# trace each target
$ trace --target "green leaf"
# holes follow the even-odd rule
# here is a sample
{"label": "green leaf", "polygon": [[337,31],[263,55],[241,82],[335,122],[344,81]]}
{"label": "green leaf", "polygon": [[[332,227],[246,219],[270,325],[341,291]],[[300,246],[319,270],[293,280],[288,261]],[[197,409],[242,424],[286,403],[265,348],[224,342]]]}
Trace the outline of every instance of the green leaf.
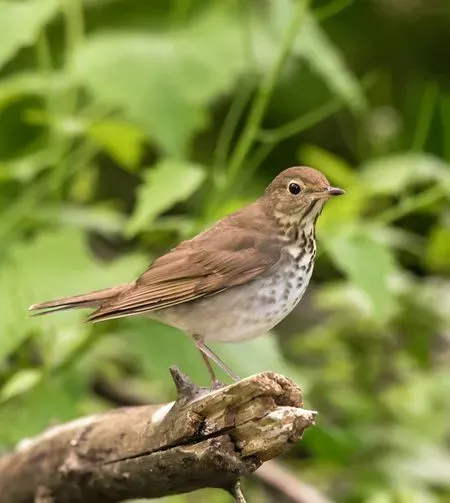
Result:
{"label": "green leaf", "polygon": [[229,16],[226,9],[214,9],[202,16],[195,18],[185,27],[161,32],[106,33],[90,38],[77,53],[74,62],[74,72],[99,100],[123,108],[127,117],[138,122],[148,134],[149,138],[157,142],[169,154],[180,157],[185,156],[189,141],[194,133],[205,125],[205,108],[212,100],[232,87],[243,68],[243,60],[238,22]]}
{"label": "green leaf", "polygon": [[157,215],[171,208],[174,204],[187,199],[201,184],[205,177],[205,171],[201,166],[172,160],[164,160],[153,168],[149,168],[144,175],[144,181],[138,190],[137,205],[135,210],[129,222],[127,231],[129,235],[134,235],[146,228]]}
{"label": "green leaf", "polygon": [[144,133],[138,128],[132,124],[117,120],[110,119],[99,121],[92,123],[88,129],[87,134],[91,138],[117,162],[130,170],[135,170],[139,163],[142,156],[144,145]]}
{"label": "green leaf", "polygon": [[0,0],[0,69],[20,49],[34,43],[43,27],[47,24],[56,13],[58,9],[58,2],[55,0],[32,0],[19,2],[15,2]]}
{"label": "green leaf", "polygon": [[361,175],[361,181],[368,191],[375,194],[392,195],[404,194],[409,188],[434,181],[441,181],[448,184],[449,174],[450,169],[448,165],[438,158],[432,155],[416,153],[403,153],[380,158],[367,162],[362,166]]}
{"label": "green leaf", "polygon": [[29,335],[30,331],[37,331],[40,335],[36,340],[41,345],[50,363],[55,364],[65,358],[70,349],[78,344],[78,340],[83,340],[91,328],[82,321],[86,312],[76,311],[34,318],[28,318],[28,306],[35,303],[97,289],[132,280],[144,269],[146,261],[142,256],[131,255],[107,264],[97,262],[88,250],[82,231],[73,229],[52,233],[42,233],[32,240],[23,242],[14,249],[9,257],[1,263],[0,274],[0,295],[2,302],[0,321],[0,360],[9,353]]}
{"label": "green leaf", "polygon": [[294,50],[303,57],[317,74],[321,77],[332,93],[348,105],[353,112],[360,113],[367,109],[367,104],[362,87],[345,62],[344,55],[340,52],[339,48],[330,41],[326,33],[315,20],[312,16],[309,16],[295,44]]}
{"label": "green leaf", "polygon": [[4,401],[21,394],[27,391],[36,385],[42,378],[42,374],[40,370],[34,369],[25,369],[17,372],[8,380],[1,390],[0,395],[0,401]]}
{"label": "green leaf", "polygon": [[394,258],[387,247],[375,239],[373,230],[369,228],[359,228],[352,226],[339,228],[339,232],[327,236],[323,243],[336,266],[346,274],[353,285],[357,287],[364,296],[370,311],[374,317],[383,323],[392,314],[394,305],[394,296],[389,284],[390,280],[396,269]]}
{"label": "green leaf", "polygon": [[[190,336],[176,329],[153,320],[143,319],[125,321],[118,334],[123,345],[123,352],[133,355],[133,362],[138,360],[145,376],[150,379],[156,379],[169,391],[174,387],[169,378],[168,368],[175,364],[196,383],[209,385],[209,377],[204,363]],[[273,336],[267,335],[250,341],[242,342],[238,344],[210,344],[214,351],[242,378],[260,372],[270,370],[281,373],[301,383],[303,390],[307,384],[306,379],[294,367],[289,365],[283,358],[276,340]],[[224,374],[221,369],[214,365],[217,376],[225,382],[229,382],[229,377]]]}
{"label": "green leaf", "polygon": [[426,258],[427,265],[434,271],[439,272],[450,272],[450,228],[443,225],[445,224],[438,224],[432,230],[428,242]]}
{"label": "green leaf", "polygon": [[67,375],[62,378],[53,377],[41,382],[28,393],[17,396],[0,407],[0,422],[3,426],[0,430],[0,446],[10,446],[20,441],[26,442],[30,437],[39,434],[53,424],[73,419],[82,413],[79,406],[79,400],[86,391],[86,383],[83,374],[77,374],[76,380]]}
{"label": "green leaf", "polygon": [[15,74],[9,77],[6,77],[0,80],[0,109],[1,109],[22,98],[28,95],[45,95],[49,90],[49,86],[57,86],[61,87],[63,80],[62,76],[49,76],[31,72]]}
{"label": "green leaf", "polygon": [[345,189],[358,184],[357,174],[345,160],[324,149],[314,145],[305,145],[300,148],[298,156],[299,160],[306,165],[315,166],[323,172],[330,182],[331,184]]}
{"label": "green leaf", "polygon": [[241,378],[261,372],[268,371],[274,371],[289,377],[301,385],[302,389],[306,389],[308,384],[306,377],[293,366],[286,361],[281,353],[279,345],[275,337],[271,334],[261,334],[261,337],[246,341],[237,343],[219,344],[208,344]]}
{"label": "green leaf", "polygon": [[437,503],[441,500],[432,493],[425,490],[419,486],[414,488],[410,487],[398,489],[384,490],[378,491],[365,501],[368,503]]}
{"label": "green leaf", "polygon": [[208,376],[200,355],[193,342],[191,337],[174,328],[150,319],[137,318],[132,320],[124,320],[117,334],[122,345],[122,353],[131,355],[134,361],[138,362],[145,378],[158,381],[167,392],[173,390],[173,384],[170,379],[169,367],[176,364],[181,371],[189,375],[194,382],[207,384]]}
{"label": "green leaf", "polygon": [[[331,40],[312,15],[308,15],[303,24],[292,49],[293,54],[301,57],[313,69],[329,88],[331,92],[349,106],[354,112],[359,113],[368,108],[362,87],[348,66],[343,55],[337,46]],[[275,0],[270,3],[270,15],[267,20],[276,33],[277,38],[280,38],[291,18],[295,3],[290,0]]]}
{"label": "green leaf", "polygon": [[341,225],[345,223],[355,222],[359,217],[367,201],[364,191],[361,188],[357,174],[351,168],[347,162],[330,152],[313,145],[308,145],[301,148],[298,156],[301,163],[307,165],[318,167],[327,177],[331,184],[346,190],[346,196],[335,201],[330,201],[318,222],[320,236],[329,229],[333,232],[337,225]]}

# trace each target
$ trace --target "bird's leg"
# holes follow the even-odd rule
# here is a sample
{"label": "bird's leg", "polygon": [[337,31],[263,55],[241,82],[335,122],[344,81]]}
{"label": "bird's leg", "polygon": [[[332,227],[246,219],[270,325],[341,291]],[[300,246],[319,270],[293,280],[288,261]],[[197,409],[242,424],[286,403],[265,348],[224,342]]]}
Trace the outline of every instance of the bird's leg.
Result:
{"label": "bird's leg", "polygon": [[218,380],[212,367],[208,357],[200,348],[196,345],[205,364],[209,373],[211,381],[211,389],[217,389],[223,386],[222,385]]}
{"label": "bird's leg", "polygon": [[194,341],[197,348],[200,352],[203,359],[207,367],[209,374],[211,378],[212,386],[214,388],[220,387],[220,383],[217,379],[213,369],[211,365],[210,360],[211,360],[215,363],[226,373],[235,381],[239,381],[240,379],[215,353],[204,344],[203,340],[198,337],[194,337]]}

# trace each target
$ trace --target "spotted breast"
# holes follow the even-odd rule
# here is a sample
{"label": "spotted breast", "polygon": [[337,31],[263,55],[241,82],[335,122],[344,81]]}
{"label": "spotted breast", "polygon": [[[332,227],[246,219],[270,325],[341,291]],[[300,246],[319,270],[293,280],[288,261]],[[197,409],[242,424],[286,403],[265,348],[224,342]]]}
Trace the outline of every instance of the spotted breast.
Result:
{"label": "spotted breast", "polygon": [[301,299],[307,289],[313,270],[316,251],[314,235],[304,236],[297,243],[284,246],[282,259],[270,273],[254,280],[249,284],[232,288],[222,293],[191,302],[177,305],[163,311],[151,313],[153,317],[189,333],[198,335],[207,340],[226,342],[237,342],[254,338],[266,333],[274,327],[292,311]]}

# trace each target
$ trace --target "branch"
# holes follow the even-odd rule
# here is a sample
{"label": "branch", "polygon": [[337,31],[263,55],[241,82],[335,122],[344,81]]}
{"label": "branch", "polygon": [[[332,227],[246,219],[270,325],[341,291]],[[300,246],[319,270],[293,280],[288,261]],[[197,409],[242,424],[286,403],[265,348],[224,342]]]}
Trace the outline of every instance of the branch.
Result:
{"label": "branch", "polygon": [[16,452],[0,459],[0,491],[2,503],[112,503],[127,499],[160,497],[208,487],[223,488],[234,494],[236,501],[243,501],[238,484],[239,478],[256,470],[263,462],[280,454],[300,438],[305,428],[314,424],[315,413],[302,408],[301,390],[286,377],[270,372],[255,375],[226,387],[212,391],[198,388],[176,370],[171,371],[179,394],[174,404],[127,407],[84,418],[53,428],[34,439],[23,441]]}

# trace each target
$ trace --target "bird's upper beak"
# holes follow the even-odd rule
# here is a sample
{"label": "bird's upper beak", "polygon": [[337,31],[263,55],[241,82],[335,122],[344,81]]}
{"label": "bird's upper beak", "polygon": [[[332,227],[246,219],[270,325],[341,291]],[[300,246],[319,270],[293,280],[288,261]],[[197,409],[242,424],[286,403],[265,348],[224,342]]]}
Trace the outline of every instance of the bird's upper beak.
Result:
{"label": "bird's upper beak", "polygon": [[335,187],[331,187],[331,186],[326,189],[326,194],[330,196],[337,196],[345,194],[345,192],[343,189]]}

